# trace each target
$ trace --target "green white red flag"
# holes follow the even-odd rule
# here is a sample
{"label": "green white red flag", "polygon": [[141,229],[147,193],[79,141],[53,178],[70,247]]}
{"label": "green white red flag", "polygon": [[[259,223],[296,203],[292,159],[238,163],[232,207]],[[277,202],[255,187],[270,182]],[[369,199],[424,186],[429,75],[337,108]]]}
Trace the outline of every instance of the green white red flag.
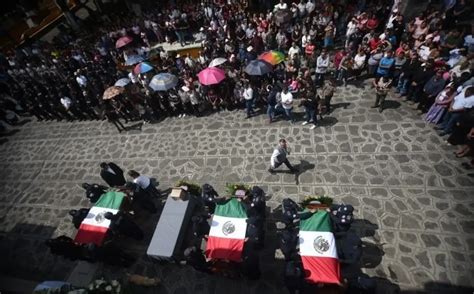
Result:
{"label": "green white red flag", "polygon": [[338,259],[336,248],[336,242],[332,231],[331,220],[328,212],[324,211],[318,211],[308,218],[300,221],[299,244],[300,255],[302,259],[304,269],[310,273],[306,278],[309,282],[316,283],[321,283],[340,284],[340,265]]}
{"label": "green white red flag", "polygon": [[237,199],[233,198],[223,204],[217,204],[214,215],[212,219],[211,228],[209,233],[209,237],[207,241],[206,254],[208,258],[215,259],[224,259],[240,262],[243,249],[247,226],[246,220],[247,216],[246,212],[242,204]]}
{"label": "green white red flag", "polygon": [[110,225],[110,221],[104,217],[105,212],[117,213],[125,196],[123,192],[109,191],[101,196],[90,210],[86,218],[82,222],[75,238],[76,242],[85,244],[90,243],[94,243],[100,246],[103,242]]}

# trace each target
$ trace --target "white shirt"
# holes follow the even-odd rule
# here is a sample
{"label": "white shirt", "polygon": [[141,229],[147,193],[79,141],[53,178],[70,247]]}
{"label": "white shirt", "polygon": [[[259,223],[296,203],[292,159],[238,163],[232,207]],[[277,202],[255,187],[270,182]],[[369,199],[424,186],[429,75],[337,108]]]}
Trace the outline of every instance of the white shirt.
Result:
{"label": "white shirt", "polygon": [[250,87],[249,87],[245,89],[243,93],[243,96],[245,100],[251,100],[253,97],[253,89]]}
{"label": "white shirt", "polygon": [[132,73],[130,72],[128,75],[128,76],[130,80],[133,84],[137,83],[138,81],[137,77]]}
{"label": "white shirt", "polygon": [[288,54],[292,60],[294,56],[294,55],[302,53],[299,51],[301,51],[299,47],[291,47],[288,52]]}
{"label": "white shirt", "polygon": [[365,54],[361,56],[362,55],[356,54],[354,58],[354,67],[355,69],[359,69],[363,68],[365,63],[366,57],[366,55]]}
{"label": "white shirt", "polygon": [[76,78],[77,83],[81,86],[85,87],[87,85],[87,81],[86,77],[85,77],[82,75],[78,76]]}
{"label": "white shirt", "polygon": [[[275,148],[271,156],[271,167],[274,168],[275,168],[276,163],[282,163],[277,160],[277,159],[280,154],[280,146],[279,146]],[[286,150],[285,154],[289,154],[290,153]]]}
{"label": "white shirt", "polygon": [[466,90],[470,87],[465,87],[459,94],[454,97],[454,102],[453,100],[452,108],[453,110],[468,109],[473,107],[474,105],[474,95],[472,95],[469,97],[465,97],[465,94]]}
{"label": "white shirt", "polygon": [[288,5],[285,3],[278,3],[278,4],[274,6],[274,10],[284,10],[288,9]]}
{"label": "white shirt", "polygon": [[298,9],[301,14],[305,14],[306,10],[306,5],[302,2],[301,2],[297,5],[298,7]]}
{"label": "white shirt", "polygon": [[69,109],[72,103],[71,99],[68,97],[62,97],[60,100],[62,105],[67,109]]}
{"label": "white shirt", "polygon": [[317,59],[316,69],[316,73],[326,73],[327,69],[329,65],[329,58],[327,55],[326,58],[324,58],[321,56],[320,55]]}
{"label": "white shirt", "polygon": [[134,179],[133,178],[133,182],[139,186],[143,189],[146,189],[150,184],[150,178],[146,176],[142,175],[141,175]]}
{"label": "white shirt", "polygon": [[286,94],[283,92],[281,92],[281,99],[282,107],[285,109],[292,109],[293,105],[293,97],[292,93],[288,92]]}
{"label": "white shirt", "polygon": [[309,13],[313,12],[315,8],[315,4],[311,1],[308,1],[306,5],[306,9],[308,13]]}

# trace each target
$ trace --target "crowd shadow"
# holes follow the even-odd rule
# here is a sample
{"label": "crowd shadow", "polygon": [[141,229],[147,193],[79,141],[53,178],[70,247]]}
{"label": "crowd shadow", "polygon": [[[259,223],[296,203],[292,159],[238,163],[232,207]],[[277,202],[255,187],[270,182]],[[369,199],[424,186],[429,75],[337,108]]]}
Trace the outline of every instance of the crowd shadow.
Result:
{"label": "crowd shadow", "polygon": [[319,120],[318,121],[318,126],[323,127],[330,127],[335,125],[338,121],[335,117],[329,116],[323,116],[323,118]]}
{"label": "crowd shadow", "polygon": [[340,102],[342,103],[337,103],[331,104],[331,109],[332,107],[333,111],[339,108],[347,109],[347,107],[352,103],[344,102]]}
{"label": "crowd shadow", "polygon": [[385,100],[383,105],[384,109],[398,109],[401,105],[401,103],[397,101],[393,100]]}

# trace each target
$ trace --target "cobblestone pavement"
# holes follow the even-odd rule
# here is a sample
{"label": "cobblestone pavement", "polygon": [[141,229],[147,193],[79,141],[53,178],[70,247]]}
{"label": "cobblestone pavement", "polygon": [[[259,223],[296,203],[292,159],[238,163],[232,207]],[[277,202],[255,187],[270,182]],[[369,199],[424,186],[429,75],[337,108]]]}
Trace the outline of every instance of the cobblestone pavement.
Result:
{"label": "cobblestone pavement", "polygon": [[[75,264],[50,255],[42,243],[46,238],[64,234],[72,236],[76,233],[67,214],[68,209],[90,206],[77,184],[87,181],[100,183],[98,162],[111,160],[126,169],[134,169],[157,178],[163,187],[169,187],[178,179],[187,178],[199,183],[209,182],[222,192],[226,182],[244,182],[262,186],[268,194],[268,205],[273,211],[286,196],[300,201],[306,195],[325,193],[340,202],[354,205],[359,223],[354,227],[364,238],[366,249],[362,263],[363,271],[396,284],[403,290],[440,290],[441,285],[474,286],[474,179],[468,176],[452,153],[454,147],[448,146],[413,110],[391,98],[386,102],[388,107],[382,114],[370,107],[375,97],[369,88],[349,86],[338,90],[334,98],[335,111],[316,129],[281,121],[268,125],[264,115],[245,120],[243,111],[223,112],[200,118],[169,118],[156,125],[144,125],[143,130],[119,134],[108,122],[77,122],[73,123],[33,122],[27,124],[0,146],[0,180],[2,187],[0,194],[0,248],[9,253],[1,263],[2,273],[33,280],[66,278]],[[274,226],[271,221],[267,226],[270,234],[262,257],[263,277],[260,282],[234,281],[219,277],[209,277],[186,267],[155,264],[144,258],[129,271],[162,277],[163,285],[152,293],[283,293],[278,260],[274,262]],[[285,173],[270,174],[266,171],[272,148],[280,137],[288,138],[293,150],[289,161],[299,164],[303,171],[298,177]],[[130,245],[137,254],[144,257],[146,242]],[[117,275],[123,271],[100,267],[99,273]],[[147,220],[147,230],[150,235],[157,217]]]}

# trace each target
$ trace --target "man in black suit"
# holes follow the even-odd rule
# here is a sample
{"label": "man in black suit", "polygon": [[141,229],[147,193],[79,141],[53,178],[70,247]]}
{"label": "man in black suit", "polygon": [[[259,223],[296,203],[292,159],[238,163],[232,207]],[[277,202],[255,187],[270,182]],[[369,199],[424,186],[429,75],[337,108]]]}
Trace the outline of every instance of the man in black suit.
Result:
{"label": "man in black suit", "polygon": [[107,163],[103,161],[100,165],[101,168],[100,175],[105,182],[111,187],[124,186],[126,182],[124,177],[123,174],[123,170],[118,166],[112,162]]}

